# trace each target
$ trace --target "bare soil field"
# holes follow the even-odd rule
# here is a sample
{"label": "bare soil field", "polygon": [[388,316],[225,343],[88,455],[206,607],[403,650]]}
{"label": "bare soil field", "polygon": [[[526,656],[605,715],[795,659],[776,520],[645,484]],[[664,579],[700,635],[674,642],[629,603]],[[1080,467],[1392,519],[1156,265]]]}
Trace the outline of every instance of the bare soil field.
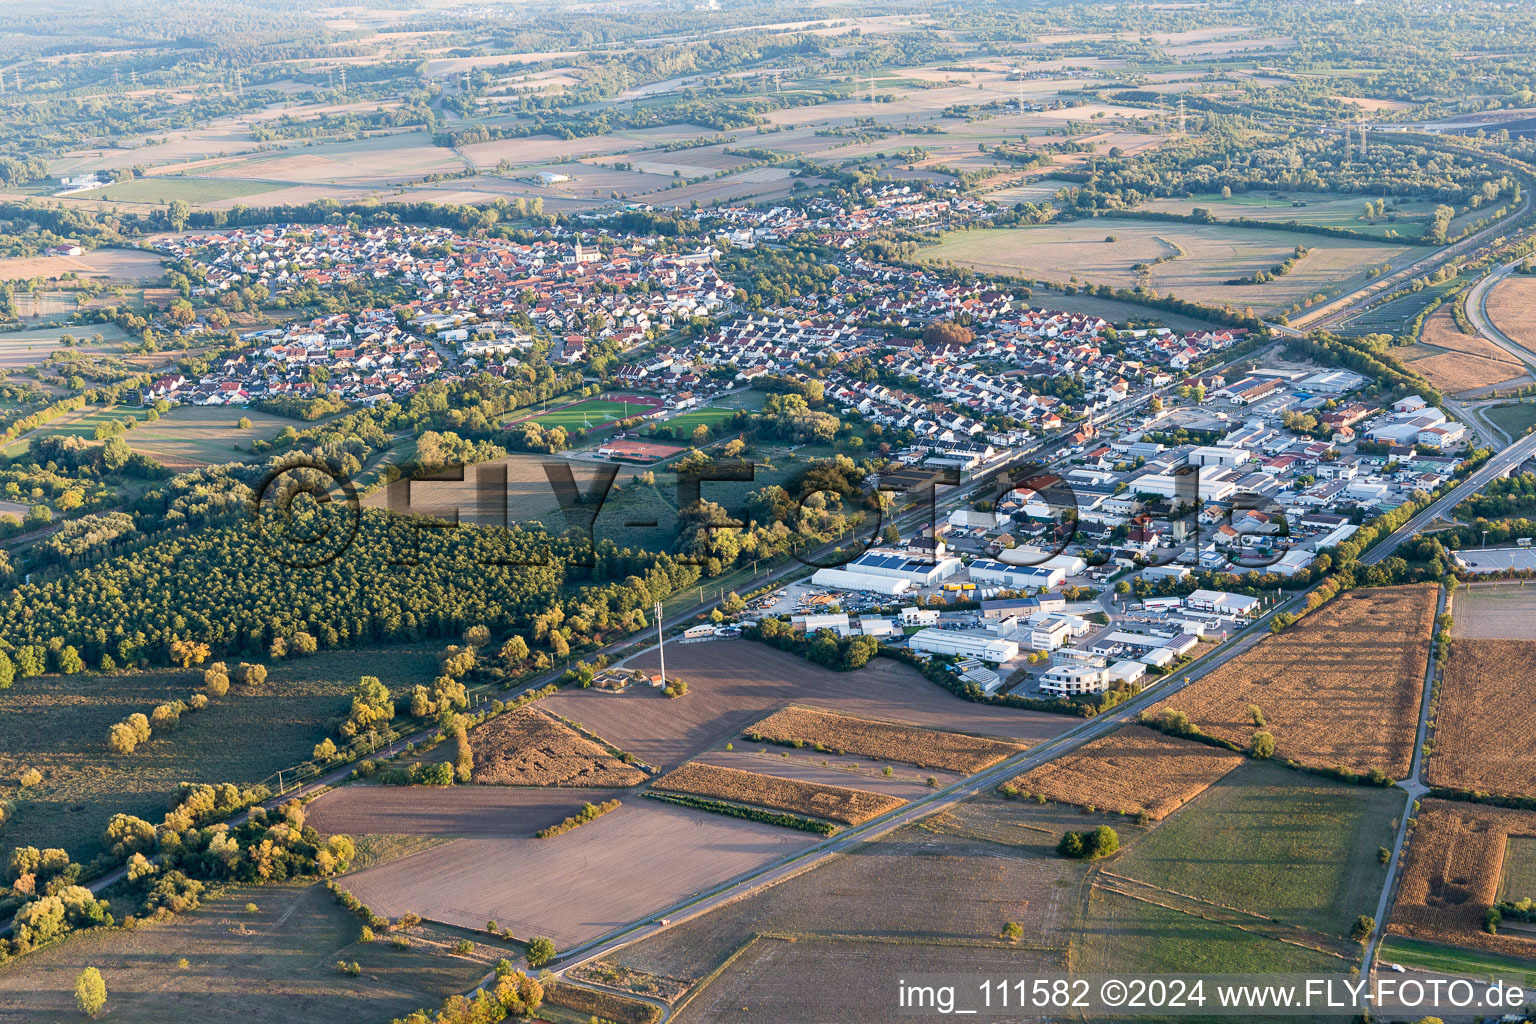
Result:
{"label": "bare soil field", "polygon": [[1531,317],[1531,310],[1536,307],[1536,277],[1516,273],[1508,276],[1492,288],[1487,297],[1487,315],[1496,327],[1522,346],[1536,347],[1536,318]]}
{"label": "bare soil field", "polygon": [[1047,763],[1011,781],[1024,793],[1043,795],[1049,799],[1081,806],[1090,805],[1128,815],[1143,813],[1159,820],[1174,812],[1245,761],[1242,755],[1174,738],[1140,726],[1128,726],[1090,742],[1070,754]]}
{"label": "bare soil field", "polygon": [[442,172],[457,172],[464,169],[464,162],[454,151],[433,145],[429,136],[421,132],[406,132],[293,148],[212,166],[205,172],[212,177],[230,177],[279,183],[308,184],[380,184]]}
{"label": "bare soil field", "polygon": [[827,749],[967,774],[979,771],[1023,750],[1021,745],[955,733],[911,728],[900,724],[853,717],[811,708],[791,707],[776,712],[744,730],[744,735],[756,742],[758,737],[771,742],[801,745],[814,748],[818,744]]}
{"label": "bare soil field", "polygon": [[653,783],[653,789],[737,802],[814,817],[847,825],[857,825],[903,805],[905,800],[860,790],[816,784],[691,761]]}
{"label": "bare soil field", "polygon": [[491,917],[520,936],[549,935],[562,949],[595,937],[816,841],[808,834],[650,800],[638,800],[553,839],[463,839],[425,853],[345,877],[345,886],[376,911],[396,916],[408,910],[447,924],[479,928]]}
{"label": "bare soil field", "polygon": [[1482,638],[1524,640],[1536,640],[1536,589],[1520,585],[1491,584],[1462,587],[1455,593],[1451,609],[1454,621],[1452,632],[1455,638]]}
{"label": "bare soil field", "polygon": [[1389,933],[1525,957],[1536,957],[1536,937],[1526,937],[1507,930],[1491,936],[1484,929],[1486,910],[1496,902],[1508,837],[1536,835],[1536,813],[1426,798],[1421,805],[1388,927]]}
{"label": "bare soil field", "polygon": [[348,785],[325,794],[308,805],[308,822],[324,834],[387,834],[456,837],[529,837],[577,812],[585,801],[597,803],[624,795],[622,790],[575,793],[568,789],[525,789],[505,787],[454,786],[450,788]]}
{"label": "bare soil field", "polygon": [[800,939],[794,942],[768,936],[754,941],[732,965],[694,996],[675,1018],[681,1024],[696,1024],[725,1020],[756,1024],[778,1024],[785,1021],[837,1021],[841,1024],[886,1024],[893,1019],[891,981],[920,965],[923,972],[1011,978],[1065,967],[1059,952],[1022,948],[968,948],[916,941],[899,945],[852,939]]}
{"label": "bare soil field", "polygon": [[[800,940],[880,939],[892,949],[958,950],[981,954],[977,946],[1002,945],[997,935],[1006,922],[1019,921],[1025,932],[1019,948],[1055,956],[1066,949],[1085,888],[1081,884],[1088,866],[1059,857],[1054,850],[1063,830],[1098,823],[1073,810],[985,798],[968,801],[936,817],[862,845],[807,872],[644,939],[607,958],[621,967],[670,978],[702,979],[757,934],[791,935]],[[1136,825],[1115,823],[1127,845],[1142,833]]]}
{"label": "bare soil field", "polygon": [[645,781],[649,776],[642,770],[624,763],[608,750],[540,710],[532,707],[503,714],[471,730],[469,736],[474,758],[473,780],[479,784],[505,786],[630,787]]}
{"label": "bare soil field", "polygon": [[[720,641],[674,646],[668,652],[668,669],[691,683],[688,695],[675,701],[636,691],[615,696],[593,689],[566,690],[543,701],[543,706],[652,764],[668,770],[719,744],[736,739],[743,728],[790,703],[830,708],[850,715],[904,722],[921,727],[987,735],[1028,743],[1055,736],[1075,721],[1066,717],[970,703],[947,692],[906,666],[881,658],[854,672],[834,672],[772,648],[747,641]],[[654,671],[658,664],[653,651],[631,660],[627,666]]]}
{"label": "bare soil field", "polygon": [[1343,766],[1359,772],[1377,768],[1398,779],[1409,770],[1437,598],[1437,588],[1431,585],[1354,590],[1341,595],[1280,634],[1266,639],[1153,709],[1182,711],[1209,734],[1246,745],[1255,729],[1249,707],[1257,706],[1268,720],[1265,728],[1275,736],[1279,755],[1311,766]]}
{"label": "bare soil field", "polygon": [[1529,682],[1536,670],[1536,640],[1478,638],[1454,642],[1444,673],[1434,732],[1434,748],[1428,764],[1428,779],[1432,784],[1507,795],[1536,796],[1536,737],[1530,718],[1531,701]]}
{"label": "bare soil field", "polygon": [[38,278],[53,279],[72,272],[83,278],[103,278],[126,281],[149,282],[158,280],[164,276],[162,262],[153,254],[136,250],[104,248],[85,252],[78,256],[41,256],[0,259],[0,279],[7,280]]}
{"label": "bare soil field", "polygon": [[[427,924],[412,930],[410,950],[396,950],[384,941],[360,945],[358,919],[336,903],[322,885],[302,885],[242,886],[164,924],[84,933],[30,955],[0,971],[0,1022],[7,1024],[72,1024],[83,1019],[73,997],[74,978],[86,965],[99,968],[108,990],[107,1020],[129,1024],[162,1024],[166,1021],[238,1019],[249,1024],[286,1024],[295,1020],[383,1021],[441,1001],[448,994],[468,990],[502,957],[518,954],[482,934],[473,936],[475,952],[455,956],[450,948],[464,933]],[[354,979],[333,969],[336,960],[358,961],[363,973]],[[242,909],[248,901],[260,908],[253,916]],[[185,957],[188,967],[178,970],[177,959]]]}

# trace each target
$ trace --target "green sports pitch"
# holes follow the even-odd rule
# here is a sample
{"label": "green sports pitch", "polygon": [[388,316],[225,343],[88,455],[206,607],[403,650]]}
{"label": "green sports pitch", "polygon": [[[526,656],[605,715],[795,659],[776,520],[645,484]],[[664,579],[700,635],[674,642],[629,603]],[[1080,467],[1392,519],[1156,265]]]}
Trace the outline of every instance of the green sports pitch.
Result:
{"label": "green sports pitch", "polygon": [[569,431],[598,428],[619,420],[651,411],[660,404],[654,400],[615,398],[594,398],[549,410],[531,418],[545,428],[562,427]]}

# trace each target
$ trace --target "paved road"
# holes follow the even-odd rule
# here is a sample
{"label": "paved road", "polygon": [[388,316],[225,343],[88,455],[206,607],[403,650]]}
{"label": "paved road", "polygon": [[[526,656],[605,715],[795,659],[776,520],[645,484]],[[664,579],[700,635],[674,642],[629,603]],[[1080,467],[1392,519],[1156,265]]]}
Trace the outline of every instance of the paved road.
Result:
{"label": "paved road", "polygon": [[[1392,850],[1388,873],[1375,914],[1375,925],[1364,949],[1362,964],[1364,973],[1369,975],[1374,969],[1402,866],[1402,852],[1407,840],[1409,819],[1414,805],[1428,790],[1422,779],[1434,679],[1438,669],[1435,645],[1431,644],[1421,696],[1421,707],[1411,768],[1408,777],[1397,784],[1405,792],[1407,797]],[[1448,593],[1443,586],[1439,592],[1436,614],[1437,618],[1447,610]]]}
{"label": "paved road", "polygon": [[1362,556],[1361,561],[1366,564],[1375,564],[1394,553],[1401,544],[1437,518],[1449,517],[1450,508],[1471,496],[1496,478],[1503,475],[1536,452],[1536,433],[1525,437],[1492,457],[1481,467],[1472,473],[1456,487],[1409,520],[1404,526]]}

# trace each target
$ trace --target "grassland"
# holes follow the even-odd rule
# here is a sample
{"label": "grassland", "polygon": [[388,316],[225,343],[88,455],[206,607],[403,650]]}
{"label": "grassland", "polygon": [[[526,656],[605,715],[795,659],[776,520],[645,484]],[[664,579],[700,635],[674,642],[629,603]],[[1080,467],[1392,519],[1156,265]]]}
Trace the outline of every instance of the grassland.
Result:
{"label": "grassland", "polygon": [[1399,779],[1409,770],[1437,597],[1436,587],[1423,585],[1346,592],[1277,636],[1270,637],[1157,706],[1154,711],[1180,710],[1211,735],[1247,746],[1255,727],[1251,707],[1260,709],[1281,755],[1311,766],[1344,766],[1361,773],[1375,768]]}
{"label": "grassland", "polygon": [[1132,973],[1347,973],[1349,964],[1333,954],[1274,938],[1258,930],[1251,930],[1117,892],[1095,887],[1090,896],[1079,934],[1071,950],[1074,971]]}
{"label": "grassland", "polygon": [[639,784],[647,778],[645,771],[629,765],[604,747],[536,708],[526,708],[499,716],[471,731],[470,740],[474,758],[473,780],[481,784],[527,786],[569,786],[621,788]]}
{"label": "grassland", "polygon": [[173,176],[154,176],[125,181],[92,194],[98,198],[111,201],[165,204],[178,199],[193,205],[200,205],[223,200],[237,199],[274,191],[284,186],[276,183],[217,178],[208,179]]}
{"label": "grassland", "polygon": [[1500,901],[1516,901],[1528,898],[1536,898],[1536,836],[1512,835],[1507,839],[1497,896]]}
{"label": "grassland", "polygon": [[1528,987],[1536,986],[1536,963],[1518,958],[1478,952],[1394,936],[1383,940],[1379,956],[1382,961],[1447,975],[1465,977],[1502,978],[1516,980]]}
{"label": "grassland", "polygon": [[1238,193],[1226,198],[1214,193],[1199,194],[1191,198],[1155,199],[1137,209],[1189,215],[1195,208],[1204,208],[1220,220],[1245,219],[1279,223],[1294,222],[1303,225],[1346,229],[1385,238],[1392,230],[1402,239],[1415,240],[1422,235],[1436,204],[1428,201],[1402,200],[1389,207],[1385,216],[1368,220],[1363,216],[1366,197],[1313,192],[1281,193],[1266,190],[1250,193]]}
{"label": "grassland", "polygon": [[1380,847],[1392,843],[1394,818],[1405,810],[1400,792],[1341,784],[1252,760],[1211,786],[1201,797],[1159,825],[1111,866],[1115,873],[1173,892],[1236,908],[1321,934],[1347,937],[1358,913],[1372,913],[1387,871],[1376,858]]}
{"label": "grassland", "polygon": [[[1266,310],[1288,307],[1314,294],[1339,294],[1365,281],[1370,268],[1399,262],[1411,251],[1409,246],[1223,225],[1199,225],[1105,218],[1082,222],[956,232],[919,255],[982,270],[1056,282],[1075,278],[1082,283],[1133,289],[1143,279],[1150,288],[1189,300]],[[1228,285],[1221,282],[1248,277],[1287,260],[1299,244],[1312,250],[1291,272],[1261,285]],[[1136,266],[1172,256],[1141,274]]]}
{"label": "grassland", "polygon": [[1479,638],[1454,641],[1444,671],[1434,737],[1434,748],[1428,764],[1428,780],[1436,785],[1521,796],[1536,796],[1536,724],[1530,721],[1529,679],[1536,670],[1536,640]]}
{"label": "grassland", "polygon": [[1203,793],[1207,788],[1244,762],[1244,756],[1176,739],[1139,726],[1129,726],[1089,742],[1078,749],[1013,779],[1011,784],[1026,794],[1039,794],[1053,800],[1131,815],[1145,813],[1160,820]]}
{"label": "grassland", "polygon": [[979,737],[913,728],[895,723],[874,721],[804,707],[792,707],[781,710],[749,727],[744,734],[754,742],[765,741],[793,746],[831,750],[966,774],[977,772],[1023,750],[1021,745]]}
{"label": "grassland", "polygon": [[654,789],[730,801],[799,814],[847,825],[857,825],[903,805],[900,799],[866,791],[816,784],[692,761],[653,783]]}
{"label": "grassland", "polygon": [[1508,835],[1536,835],[1536,813],[1432,799],[1423,800],[1408,850],[1389,924],[1391,934],[1510,955],[1536,958],[1536,935],[1502,928],[1496,935],[1484,931],[1486,911],[1497,901]]}
{"label": "grassland", "polygon": [[153,671],[113,675],[44,676],[22,681],[0,693],[0,779],[13,780],[25,767],[37,767],[45,775],[41,784],[8,797],[17,801],[17,814],[3,826],[5,845],[62,846],[83,862],[101,850],[100,833],[114,812],[132,813],[158,823],[179,781],[256,783],[310,758],[313,746],[327,736],[326,721],[346,709],[345,695],[361,674],[374,674],[393,687],[431,680],[436,668],[436,650],[391,647],[332,652],[272,665],[266,683],[256,687],[232,686],[227,696],[212,699],[205,710],[185,714],[177,731],[157,735],[130,755],[111,755],[104,744],[109,725],[135,712],[147,713],[158,703],[185,698],[202,683],[199,671]]}
{"label": "grassland", "polygon": [[[411,948],[399,951],[386,941],[358,943],[359,921],[318,884],[237,888],[165,924],[83,934],[29,956],[0,972],[0,1022],[7,1024],[60,1024],[82,1020],[73,998],[74,976],[87,965],[100,969],[108,989],[107,1019],[135,1024],[162,1024],[166,1021],[236,1019],[254,1024],[275,1024],[297,1020],[384,1021],[439,1002],[447,995],[469,989],[503,956],[518,958],[517,948],[475,933],[475,951],[468,955],[453,954],[452,945],[470,933],[429,924],[411,930]],[[362,974],[352,978],[334,969],[336,960],[357,961]],[[258,914],[245,913],[246,902],[256,903]]]}
{"label": "grassland", "polygon": [[1536,425],[1536,403],[1526,402],[1518,402],[1494,405],[1484,410],[1482,414],[1511,437],[1519,437]]}

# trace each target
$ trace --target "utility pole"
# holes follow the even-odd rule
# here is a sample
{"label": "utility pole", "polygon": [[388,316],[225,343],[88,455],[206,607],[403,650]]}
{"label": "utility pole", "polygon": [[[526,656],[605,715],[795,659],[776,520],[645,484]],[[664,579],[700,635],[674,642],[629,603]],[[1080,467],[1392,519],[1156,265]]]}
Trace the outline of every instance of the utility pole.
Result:
{"label": "utility pole", "polygon": [[344,65],[340,70],[340,88],[341,94],[344,98],[347,93],[347,86],[346,69]]}
{"label": "utility pole", "polygon": [[658,637],[658,652],[660,660],[660,672],[663,688],[666,684],[663,629],[663,617],[662,602],[656,601],[654,607]]}
{"label": "utility pole", "polygon": [[1181,94],[1179,99],[1178,110],[1178,134],[1183,135],[1186,129],[1186,104],[1185,97]]}

